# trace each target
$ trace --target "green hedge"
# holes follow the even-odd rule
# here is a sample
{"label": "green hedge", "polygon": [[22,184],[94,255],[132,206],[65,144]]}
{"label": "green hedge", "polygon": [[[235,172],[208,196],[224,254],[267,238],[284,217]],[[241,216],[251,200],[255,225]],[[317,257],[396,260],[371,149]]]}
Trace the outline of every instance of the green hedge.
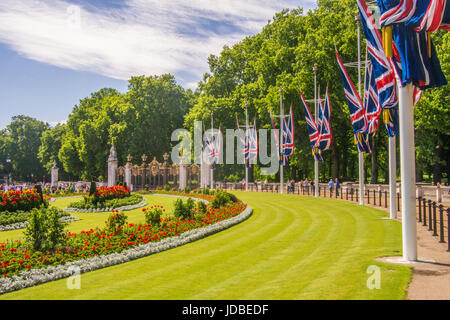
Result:
{"label": "green hedge", "polygon": [[113,208],[113,209],[125,206],[137,204],[143,201],[143,197],[137,194],[133,194],[127,197],[118,199],[107,200],[103,202],[98,202],[96,206],[92,203],[86,203],[84,199],[82,200],[70,203],[68,207],[72,208],[81,209],[94,209],[109,208]]}

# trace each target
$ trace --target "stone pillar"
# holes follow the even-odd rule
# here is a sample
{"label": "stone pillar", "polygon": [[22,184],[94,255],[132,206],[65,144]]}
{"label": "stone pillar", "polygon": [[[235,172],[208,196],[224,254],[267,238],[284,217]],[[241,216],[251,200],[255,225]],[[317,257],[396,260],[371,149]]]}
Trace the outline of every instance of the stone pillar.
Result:
{"label": "stone pillar", "polygon": [[436,189],[436,202],[438,203],[442,202],[442,194],[440,185],[438,182]]}
{"label": "stone pillar", "polygon": [[53,165],[51,169],[51,187],[58,187],[58,175],[59,169],[56,164],[56,161],[53,161]]}
{"label": "stone pillar", "polygon": [[205,188],[209,186],[210,182],[210,175],[211,169],[210,171],[210,166],[208,163],[207,155],[207,151],[205,149],[202,153],[201,172],[201,188]]}
{"label": "stone pillar", "polygon": [[184,189],[187,185],[187,176],[186,165],[185,165],[183,160],[182,159],[179,168],[179,189]]}
{"label": "stone pillar", "polygon": [[113,187],[116,183],[116,171],[118,166],[118,162],[117,155],[114,145],[113,144],[110,150],[110,154],[108,160],[108,187]]}
{"label": "stone pillar", "polygon": [[125,182],[130,189],[131,189],[131,184],[132,166],[132,162],[131,164],[132,157],[133,156],[129,155],[127,157],[127,162],[125,166],[125,174],[124,178]]}
{"label": "stone pillar", "polygon": [[423,188],[421,186],[417,186],[416,189],[416,197],[419,198],[419,197],[423,198],[424,192],[423,193]]}
{"label": "stone pillar", "polygon": [[145,186],[147,185],[146,169],[147,165],[146,163],[147,159],[148,158],[146,154],[143,154],[141,157],[142,161],[141,168],[140,167],[141,173],[141,177],[142,181],[141,182],[141,186],[142,190],[145,190]]}
{"label": "stone pillar", "polygon": [[163,158],[164,159],[163,166],[163,184],[165,187],[168,183],[168,175],[169,171],[168,164],[167,159],[168,161],[169,155],[166,153],[164,153]]}

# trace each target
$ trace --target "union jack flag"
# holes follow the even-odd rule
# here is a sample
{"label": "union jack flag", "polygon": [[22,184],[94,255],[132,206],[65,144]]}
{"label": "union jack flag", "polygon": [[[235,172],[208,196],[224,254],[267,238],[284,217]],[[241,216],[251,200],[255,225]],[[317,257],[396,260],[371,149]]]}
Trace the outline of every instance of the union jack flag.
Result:
{"label": "union jack flag", "polygon": [[307,128],[312,149],[312,153],[315,158],[320,161],[324,161],[321,155],[321,151],[317,148],[317,143],[319,138],[319,134],[320,134],[316,123],[311,113],[302,93],[300,89],[299,90],[302,102],[304,107],[305,115],[305,119],[307,124]]}
{"label": "union jack flag", "polygon": [[368,127],[367,119],[364,107],[359,95],[357,91],[349,77],[347,73],[341,58],[336,48],[336,55],[337,59],[340,69],[341,76],[344,88],[347,105],[348,105],[352,124],[354,133],[361,132],[365,132]]}
{"label": "union jack flag", "polygon": [[316,146],[320,151],[324,151],[330,148],[332,138],[330,120],[331,110],[331,106],[329,100],[329,93],[327,87],[326,94],[325,103],[326,104],[322,105],[322,101],[319,93],[319,110],[318,123],[321,123],[318,127],[319,131],[319,137]]}
{"label": "union jack flag", "polygon": [[294,149],[294,132],[293,117],[292,106],[291,104],[290,111],[288,118],[289,118],[287,122],[286,123],[286,118],[283,118],[282,142],[283,158],[283,165],[287,165],[288,163],[288,157],[292,155],[293,155]]}
{"label": "union jack flag", "polygon": [[398,108],[392,108],[388,109],[384,109],[382,112],[383,120],[389,137],[398,135],[398,119],[399,117],[398,112]]}
{"label": "union jack flag", "polygon": [[248,129],[245,134],[246,135],[242,134],[242,130],[240,129],[239,122],[237,116],[236,117],[236,121],[240,139],[243,150],[244,160],[247,167],[248,165],[250,154],[248,134]]}
{"label": "union jack flag", "polygon": [[388,59],[385,54],[383,48],[381,35],[376,27],[374,19],[364,0],[357,0],[359,12],[361,17],[361,21],[366,40],[367,48],[372,65],[374,81],[375,80],[381,108],[389,108],[398,106],[397,87],[394,69],[392,59]]}
{"label": "union jack flag", "polygon": [[435,32],[438,28],[441,29],[450,30],[450,5],[448,1],[444,0],[377,0],[378,6],[381,12],[380,23],[382,26],[397,23],[406,23],[415,29],[413,30],[420,32],[420,31]]}
{"label": "union jack flag", "polygon": [[348,105],[352,124],[354,135],[355,133],[355,142],[358,146],[358,150],[369,153],[371,152],[368,142],[368,133],[367,135],[368,127],[368,123],[365,109],[362,102],[360,97],[348,75],[345,68],[341,58],[336,48],[336,55],[337,59],[340,69],[341,76],[344,88],[347,105]]}
{"label": "union jack flag", "polygon": [[443,29],[450,30],[450,3],[445,0],[377,0],[378,7],[381,15],[380,20],[381,27],[392,26],[392,31],[393,39],[396,45],[393,49],[393,53],[397,60],[395,66],[402,85],[410,83],[423,90],[429,88],[442,86],[448,83],[443,73],[431,39],[428,33],[435,31],[439,28]]}
{"label": "union jack flag", "polygon": [[255,116],[254,121],[253,128],[248,128],[247,126],[248,138],[249,156],[249,160],[252,164],[256,163],[258,152],[258,140],[256,126],[256,118]]}
{"label": "union jack flag", "polygon": [[213,136],[209,138],[206,134],[205,137],[206,140],[205,145],[205,151],[206,149],[208,163],[212,165],[214,170],[216,164],[218,164],[220,160],[220,153],[222,141],[222,136],[220,127],[219,126],[219,131],[217,136]]}
{"label": "union jack flag", "polygon": [[366,115],[368,123],[368,127],[367,134],[375,134],[378,129],[379,125],[379,120],[381,109],[378,98],[379,98],[375,81],[375,76],[373,71],[372,64],[367,59],[366,62],[365,86],[364,101],[364,107],[366,111]]}

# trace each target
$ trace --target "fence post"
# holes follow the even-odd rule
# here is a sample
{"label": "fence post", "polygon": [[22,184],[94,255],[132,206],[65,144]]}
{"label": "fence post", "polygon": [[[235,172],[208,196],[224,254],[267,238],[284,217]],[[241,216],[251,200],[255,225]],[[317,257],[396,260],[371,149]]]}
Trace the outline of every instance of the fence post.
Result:
{"label": "fence post", "polygon": [[367,201],[369,205],[370,203],[370,190],[367,189]]}
{"label": "fence post", "polygon": [[422,199],[419,195],[418,199],[418,203],[419,217],[418,222],[422,222],[422,218],[421,215],[422,211],[421,204],[421,199]]}
{"label": "fence post", "polygon": [[448,231],[447,237],[448,249],[449,250],[446,250],[450,252],[450,208],[447,208],[447,233]]}
{"label": "fence post", "polygon": [[428,200],[428,204],[429,220],[429,226],[428,230],[431,231],[432,229],[432,207],[431,209],[432,201],[430,200]]}
{"label": "fence post", "polygon": [[397,194],[397,211],[400,211],[400,195],[398,191]]}
{"label": "fence post", "polygon": [[348,186],[346,186],[346,200],[348,200]]}
{"label": "fence post", "polygon": [[387,208],[387,193],[386,189],[384,193],[385,203],[385,208]]}
{"label": "fence post", "polygon": [[357,187],[356,192],[356,199],[359,199],[358,193],[359,195],[359,190]]}
{"label": "fence post", "polygon": [[437,202],[433,201],[433,236],[437,236],[439,234],[437,234],[436,213],[436,203]]}
{"label": "fence post", "polygon": [[423,198],[423,226],[426,226],[427,224],[426,208],[426,200],[427,199]]}
{"label": "fence post", "polygon": [[440,219],[440,243],[446,242],[444,240],[444,227],[443,210],[443,204],[439,205]]}
{"label": "fence post", "polygon": [[381,204],[382,192],[380,188],[379,193],[379,207],[383,206]]}

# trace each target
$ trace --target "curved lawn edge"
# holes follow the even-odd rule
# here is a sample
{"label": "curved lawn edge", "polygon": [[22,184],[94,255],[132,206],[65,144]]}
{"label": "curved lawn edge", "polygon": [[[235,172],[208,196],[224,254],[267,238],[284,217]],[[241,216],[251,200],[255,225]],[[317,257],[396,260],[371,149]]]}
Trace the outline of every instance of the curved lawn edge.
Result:
{"label": "curved lawn edge", "polygon": [[[6,225],[2,226],[0,226],[0,232],[9,231],[15,230],[24,229],[26,228],[28,224],[28,220],[26,221],[20,222]],[[60,218],[59,218],[62,223],[68,223],[77,221],[81,220],[76,217],[70,215],[68,216],[64,216]]]}
{"label": "curved lawn edge", "polygon": [[[32,269],[28,271],[23,271],[18,275],[7,278],[0,278],[0,295],[6,293],[69,277],[74,275],[88,272],[124,263],[148,256],[153,254],[175,248],[201,239],[227,229],[246,220],[252,215],[253,211],[252,207],[248,206],[243,211],[234,217],[205,227],[191,230],[183,233],[178,236],[164,239],[158,242],[139,245],[133,248],[127,249],[120,253],[112,253],[107,255],[78,260],[61,265],[38,269]],[[157,194],[156,195],[184,198],[189,198],[185,196]],[[193,198],[194,200],[207,201],[203,199]]]}
{"label": "curved lawn edge", "polygon": [[141,208],[147,205],[147,203],[144,198],[142,201],[136,204],[123,206],[115,208],[110,207],[106,208],[96,209],[81,209],[69,207],[64,208],[63,210],[64,212],[81,213],[92,213],[111,212],[112,210],[123,211],[129,211]]}

